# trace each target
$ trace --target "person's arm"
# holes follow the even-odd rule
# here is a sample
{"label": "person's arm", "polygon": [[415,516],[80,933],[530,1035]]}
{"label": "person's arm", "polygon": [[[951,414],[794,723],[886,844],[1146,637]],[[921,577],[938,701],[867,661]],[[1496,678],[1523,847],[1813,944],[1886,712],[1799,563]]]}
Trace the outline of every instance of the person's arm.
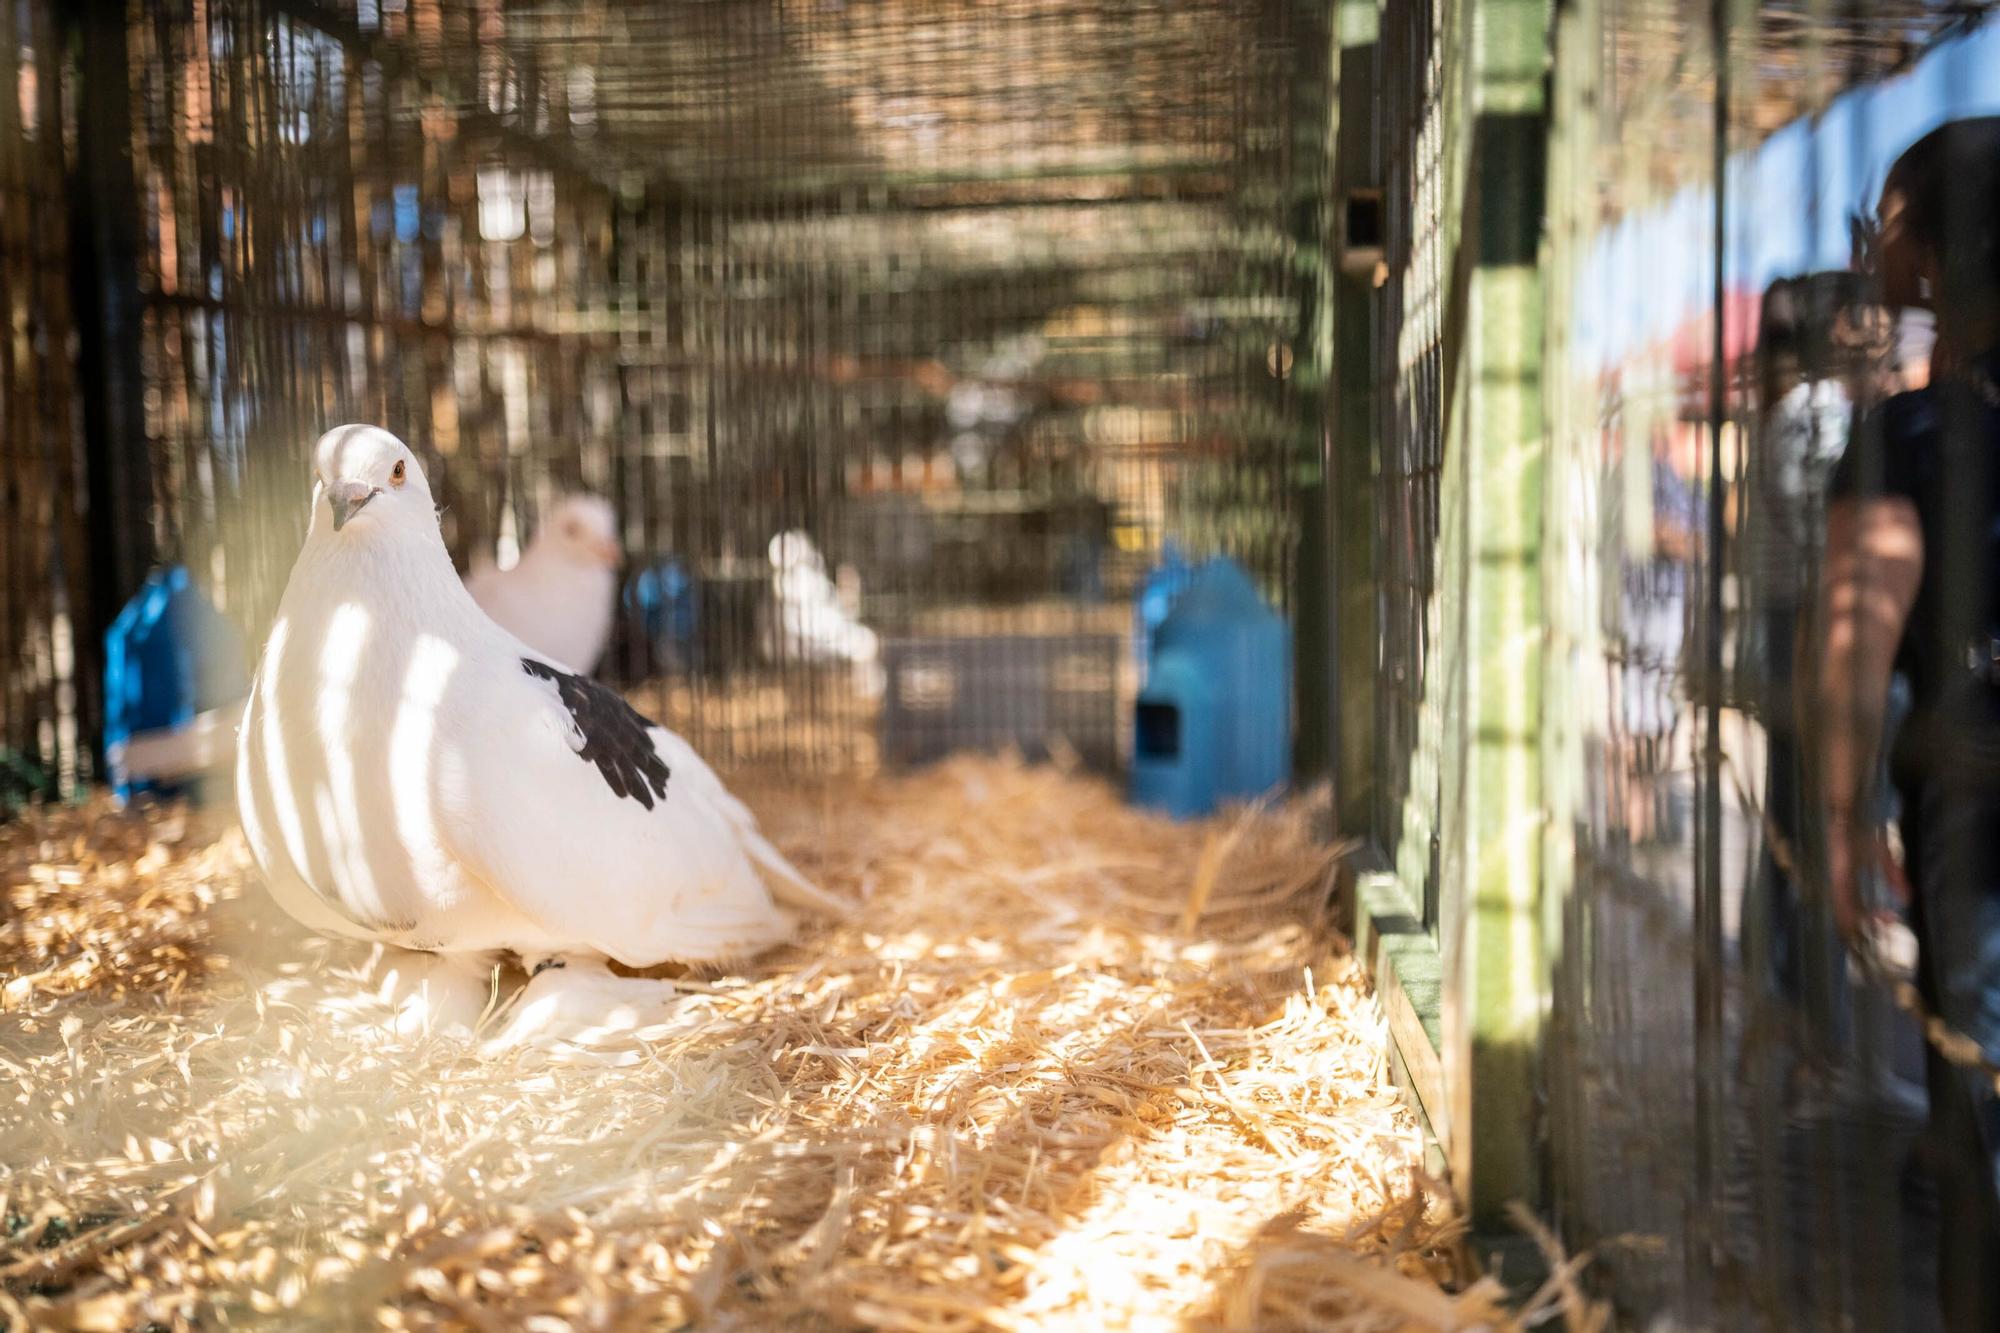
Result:
{"label": "person's arm", "polygon": [[1882,739],[1888,688],[1896,654],[1916,596],[1923,566],[1922,534],[1917,509],[1906,497],[1886,496],[1834,500],[1827,512],[1827,539],[1815,626],[1818,639],[1812,697],[1800,703],[1812,713],[1802,718],[1801,734],[1810,737],[1826,817],[1828,889],[1837,926],[1844,937],[1853,938],[1859,926],[1858,877],[1863,866],[1871,863],[1875,830],[1869,813],[1876,758]]}

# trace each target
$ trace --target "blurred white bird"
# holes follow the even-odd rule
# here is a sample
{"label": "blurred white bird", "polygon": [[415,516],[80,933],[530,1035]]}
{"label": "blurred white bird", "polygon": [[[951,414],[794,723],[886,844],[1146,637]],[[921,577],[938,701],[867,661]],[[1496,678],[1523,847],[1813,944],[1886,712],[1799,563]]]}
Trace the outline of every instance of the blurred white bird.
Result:
{"label": "blurred white bird", "polygon": [[492,961],[512,953],[533,973],[488,1051],[533,1047],[570,1055],[621,1043],[669,1015],[675,998],[670,983],[612,975],[606,959],[636,968],[746,956],[787,938],[792,923],[773,900],[838,913],[844,906],[805,880],[758,831],[753,817],[684,740],[642,718],[615,693],[536,652],[483,614],[454,573],[419,462],[397,438],[370,426],[345,426],[317,442],[311,523],[262,656],[239,738],[238,800],[248,843],[279,905],[310,929],[431,953],[431,958],[395,956],[397,1029],[468,1026],[484,1004]]}
{"label": "blurred white bird", "polygon": [[773,609],[767,635],[768,656],[815,663],[843,660],[854,665],[857,690],[869,698],[880,694],[884,684],[877,633],[859,622],[826,568],[824,560],[805,532],[793,530],[774,536],[767,553],[772,567]]}
{"label": "blurred white bird", "polygon": [[494,620],[537,651],[572,669],[589,674],[601,659],[612,628],[617,588],[617,571],[622,559],[615,514],[608,502],[589,494],[562,497],[533,535],[518,563],[503,572],[488,559],[476,559],[465,581],[474,599]]}

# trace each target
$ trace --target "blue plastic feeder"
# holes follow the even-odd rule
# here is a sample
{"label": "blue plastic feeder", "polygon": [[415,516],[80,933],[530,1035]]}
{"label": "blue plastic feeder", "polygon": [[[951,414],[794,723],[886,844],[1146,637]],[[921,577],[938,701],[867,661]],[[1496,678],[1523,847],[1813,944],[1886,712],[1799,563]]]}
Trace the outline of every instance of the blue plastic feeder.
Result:
{"label": "blue plastic feeder", "polygon": [[1283,618],[1267,606],[1241,568],[1225,558],[1201,565],[1155,633],[1150,667],[1136,704],[1134,753],[1128,789],[1132,802],[1185,819],[1210,814],[1222,801],[1253,799],[1283,787],[1289,774],[1291,689],[1290,630]]}
{"label": "blue plastic feeder", "polygon": [[695,578],[678,559],[667,558],[641,569],[627,584],[622,595],[626,608],[638,617],[655,663],[686,674],[699,669],[699,588]]}
{"label": "blue plastic feeder", "polygon": [[[130,741],[171,736],[192,726],[198,714],[221,708],[235,708],[247,697],[249,682],[240,635],[195,586],[183,565],[154,569],[105,633],[105,749],[115,755]],[[115,768],[110,777],[122,798],[146,791],[168,793],[184,789],[188,781],[139,779]]]}

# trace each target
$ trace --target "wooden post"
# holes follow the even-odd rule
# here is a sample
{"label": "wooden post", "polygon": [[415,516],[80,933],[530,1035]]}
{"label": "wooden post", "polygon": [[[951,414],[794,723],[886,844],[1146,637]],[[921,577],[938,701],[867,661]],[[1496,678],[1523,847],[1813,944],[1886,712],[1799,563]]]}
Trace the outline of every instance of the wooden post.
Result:
{"label": "wooden post", "polygon": [[1498,1229],[1507,1203],[1541,1201],[1535,1089],[1547,971],[1539,924],[1543,819],[1541,659],[1545,639],[1542,584],[1544,431],[1541,249],[1547,116],[1544,74],[1550,14],[1540,0],[1467,0],[1462,12],[1469,123],[1461,253],[1466,295],[1462,364],[1453,395],[1456,421],[1450,446],[1463,460],[1464,621],[1468,654],[1462,720],[1465,755],[1459,816],[1464,842],[1457,877],[1466,896],[1443,949],[1453,971],[1444,1016],[1446,1063],[1456,1122],[1468,1129],[1454,1146],[1455,1168],[1478,1225]]}
{"label": "wooden post", "polygon": [[126,7],[122,0],[76,0],[66,11],[67,36],[78,72],[76,165],[70,181],[73,297],[79,336],[78,370],[81,389],[90,518],[91,607],[78,617],[80,632],[94,646],[85,660],[94,660],[105,629],[141,583],[156,554],[153,481],[143,413],[142,308],[139,280],[141,237],[138,194],[133,173]]}
{"label": "wooden post", "polygon": [[[1541,913],[1543,878],[1543,394],[1542,217],[1547,119],[1543,92],[1548,16],[1537,0],[1456,0],[1445,5],[1432,39],[1441,80],[1416,99],[1361,86],[1372,57],[1342,63],[1342,108],[1362,124],[1340,128],[1341,188],[1372,184],[1361,171],[1384,145],[1404,162],[1382,188],[1426,193],[1388,201],[1407,218],[1393,287],[1432,303],[1435,324],[1404,328],[1414,309],[1383,311],[1392,328],[1435,347],[1382,346],[1375,355],[1397,358],[1371,383],[1374,295],[1359,284],[1334,315],[1339,380],[1337,514],[1343,700],[1340,811],[1344,828],[1370,830],[1393,852],[1393,867],[1358,878],[1357,943],[1374,970],[1397,1046],[1396,1063],[1442,1142],[1454,1182],[1492,1248],[1504,1248],[1509,1203],[1543,1203],[1537,1092],[1547,977]],[[1373,702],[1413,683],[1384,680],[1375,618],[1383,570],[1428,587],[1416,733],[1390,732]],[[1424,503],[1409,479],[1382,484],[1385,459],[1417,442],[1375,436],[1381,430],[1441,430],[1432,550],[1377,550],[1382,505]],[[1406,356],[1438,355],[1439,385],[1394,413],[1376,412],[1375,393],[1405,392]],[[1424,0],[1391,0],[1381,41],[1395,72],[1397,32],[1425,31]],[[1407,764],[1408,782],[1398,809],[1370,786],[1394,764]],[[1408,123],[1381,124],[1378,99]],[[1408,747],[1406,754],[1379,753],[1385,742]]]}

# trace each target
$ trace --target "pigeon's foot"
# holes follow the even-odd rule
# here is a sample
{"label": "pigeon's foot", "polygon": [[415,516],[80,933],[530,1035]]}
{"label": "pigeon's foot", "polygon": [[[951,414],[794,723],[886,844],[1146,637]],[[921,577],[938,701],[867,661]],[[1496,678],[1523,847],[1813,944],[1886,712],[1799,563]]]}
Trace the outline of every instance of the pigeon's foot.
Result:
{"label": "pigeon's foot", "polygon": [[334,1016],[345,1034],[358,1040],[410,1040],[436,1036],[470,1042],[487,1008],[492,991],[492,962],[486,956],[437,954],[386,947],[380,948],[365,978],[369,989],[361,995],[331,996],[321,1003],[324,1010]]}
{"label": "pigeon's foot", "polygon": [[702,996],[682,994],[669,981],[613,975],[599,959],[570,957],[534,961],[532,976],[499,1019],[501,1027],[481,1043],[481,1053],[491,1059],[528,1054],[564,1063],[627,1064],[639,1062],[647,1044],[704,1023],[707,1007]]}

